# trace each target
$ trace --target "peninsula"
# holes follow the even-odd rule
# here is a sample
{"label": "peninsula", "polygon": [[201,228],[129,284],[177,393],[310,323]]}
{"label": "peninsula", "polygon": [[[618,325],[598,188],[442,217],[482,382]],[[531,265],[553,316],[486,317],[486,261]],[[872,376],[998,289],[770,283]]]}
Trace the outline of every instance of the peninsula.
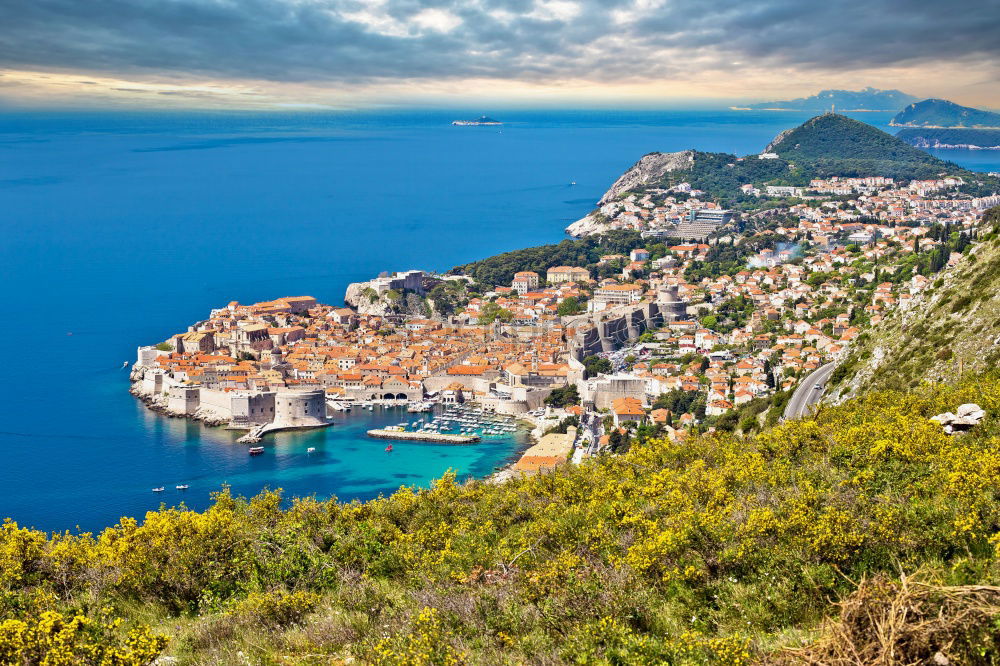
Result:
{"label": "peninsula", "polygon": [[[759,153],[743,156],[690,150],[673,153],[652,153],[643,157],[620,177],[600,199],[595,210],[566,228],[570,235],[582,237],[620,228],[641,231],[646,238],[704,241],[716,230],[744,216],[757,218],[774,215],[789,204],[820,201],[829,195],[871,194],[892,183],[939,181],[960,185],[967,193],[990,194],[996,190],[996,178],[975,173],[938,158],[868,124],[838,114],[826,113],[779,134]],[[842,179],[853,179],[854,185],[844,186]]]}

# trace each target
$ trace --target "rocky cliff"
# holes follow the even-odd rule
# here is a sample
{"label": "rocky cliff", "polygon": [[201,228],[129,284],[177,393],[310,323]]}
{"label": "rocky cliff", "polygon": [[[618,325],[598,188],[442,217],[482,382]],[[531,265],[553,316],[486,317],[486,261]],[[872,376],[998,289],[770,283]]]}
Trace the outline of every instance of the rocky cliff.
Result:
{"label": "rocky cliff", "polygon": [[356,310],[361,315],[368,315],[385,316],[395,314],[402,314],[416,316],[433,316],[433,311],[427,309],[432,306],[420,295],[411,292],[401,293],[389,292],[373,300],[374,290],[370,290],[371,282],[349,283],[345,295],[345,303]]}
{"label": "rocky cliff", "polygon": [[598,202],[599,208],[568,226],[566,232],[575,237],[582,237],[603,232],[608,229],[606,221],[618,212],[619,198],[624,194],[640,186],[657,184],[668,172],[690,169],[694,162],[695,154],[692,150],[672,153],[650,153],[644,156],[620,176],[605,193]]}
{"label": "rocky cliff", "polygon": [[353,308],[361,315],[371,315],[384,316],[394,312],[392,305],[386,300],[382,298],[378,298],[374,300],[370,297],[368,291],[371,287],[371,283],[367,282],[360,282],[356,283],[350,283],[347,287],[344,300],[347,305]]}
{"label": "rocky cliff", "polygon": [[639,186],[656,183],[667,173],[672,171],[688,169],[693,165],[695,152],[691,150],[671,153],[650,153],[644,156],[624,173],[620,176],[599,201],[599,205],[614,201],[623,193],[634,189]]}

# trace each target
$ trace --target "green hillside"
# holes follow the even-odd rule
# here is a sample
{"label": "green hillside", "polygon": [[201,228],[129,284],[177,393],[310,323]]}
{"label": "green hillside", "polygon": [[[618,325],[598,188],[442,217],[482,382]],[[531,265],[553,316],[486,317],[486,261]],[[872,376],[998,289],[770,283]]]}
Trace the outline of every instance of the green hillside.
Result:
{"label": "green hillside", "polygon": [[810,119],[798,127],[783,131],[762,151],[777,153],[779,159],[759,159],[757,155],[742,157],[730,154],[695,151],[691,168],[670,171],[646,187],[671,187],[683,182],[706,192],[709,197],[732,207],[759,207],[759,202],[740,193],[740,186],[747,183],[804,186],[813,178],[837,176],[853,177],[884,176],[899,180],[928,179],[945,174],[962,176],[968,183],[994,182],[985,175],[970,172],[955,164],[941,160],[875,127],[839,114],[827,113]]}
{"label": "green hillside", "polygon": [[981,110],[956,104],[947,100],[935,99],[928,99],[910,105],[898,113],[889,123],[894,126],[913,127],[946,128],[1000,128],[1000,113]]}
{"label": "green hillside", "polygon": [[955,381],[966,373],[984,372],[1000,365],[1000,299],[996,296],[1000,288],[1000,206],[986,212],[980,226],[982,241],[968,250],[959,264],[936,277],[930,289],[919,295],[907,310],[894,312],[876,328],[865,334],[852,347],[851,353],[835,372],[835,385],[842,394],[882,388],[914,388],[924,381]]}
{"label": "green hillside", "polygon": [[983,148],[995,148],[1000,147],[1000,129],[976,129],[954,128],[943,129],[925,128],[904,128],[896,133],[896,137],[918,148],[933,148],[941,146],[965,146]]}
{"label": "green hillside", "polygon": [[822,177],[835,175],[854,176],[883,175],[898,178],[931,178],[945,172],[957,173],[964,170],[952,163],[938,159],[871,125],[837,114],[826,114],[810,119],[798,127],[779,134],[766,149],[773,152],[811,174]]}
{"label": "green hillside", "polygon": [[[893,651],[903,663],[927,663],[938,650],[953,663],[997,663],[997,605],[981,604],[975,588],[937,587],[1000,583],[997,537],[1000,524],[997,377],[988,375],[954,386],[930,386],[911,393],[875,393],[755,436],[697,436],[682,444],[660,441],[634,446],[628,453],[501,485],[440,479],[431,490],[403,490],[363,504],[300,499],[284,510],[275,492],[244,501],[222,494],[203,514],[177,508],[148,513],[143,523],[128,519],[98,535],[47,535],[5,523],[0,536],[0,663],[39,663],[49,654],[65,655],[43,663],[97,663],[82,655],[120,655],[101,663],[143,664],[161,649],[188,664],[339,664],[348,662],[386,664],[692,664],[772,661],[826,663],[833,652]],[[899,642],[861,630],[847,636],[822,620],[838,617],[837,599],[846,599],[872,621],[910,594],[895,582],[902,572],[920,574],[922,605],[897,623]],[[948,437],[928,416],[974,401],[989,412],[986,422],[968,436]],[[902,639],[925,618],[943,625],[917,642]]]}

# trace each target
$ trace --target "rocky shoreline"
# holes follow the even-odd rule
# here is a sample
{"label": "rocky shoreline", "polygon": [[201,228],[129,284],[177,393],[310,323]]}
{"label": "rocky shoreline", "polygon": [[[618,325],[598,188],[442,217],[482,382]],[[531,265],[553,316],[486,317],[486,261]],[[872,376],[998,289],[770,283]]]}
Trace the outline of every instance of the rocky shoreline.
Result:
{"label": "rocky shoreline", "polygon": [[942,143],[936,139],[932,141],[924,139],[914,141],[911,145],[915,147],[923,149],[951,149],[974,150],[1000,150],[1000,145],[990,146],[983,146],[972,144],[956,144]]}
{"label": "rocky shoreline", "polygon": [[134,382],[129,391],[132,395],[138,399],[151,411],[168,417],[190,419],[202,422],[207,426],[213,427],[226,426],[230,420],[214,413],[203,410],[199,410],[192,414],[179,413],[169,409],[166,399],[163,395],[153,396],[143,390]]}

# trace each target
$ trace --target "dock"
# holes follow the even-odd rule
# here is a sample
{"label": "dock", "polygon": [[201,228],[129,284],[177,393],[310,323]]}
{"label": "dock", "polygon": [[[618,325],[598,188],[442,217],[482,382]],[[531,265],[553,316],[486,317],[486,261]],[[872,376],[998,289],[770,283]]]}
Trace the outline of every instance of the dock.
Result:
{"label": "dock", "polygon": [[454,434],[386,429],[367,430],[367,435],[374,438],[407,441],[421,441],[452,444],[467,444],[480,441],[480,436],[476,434]]}

